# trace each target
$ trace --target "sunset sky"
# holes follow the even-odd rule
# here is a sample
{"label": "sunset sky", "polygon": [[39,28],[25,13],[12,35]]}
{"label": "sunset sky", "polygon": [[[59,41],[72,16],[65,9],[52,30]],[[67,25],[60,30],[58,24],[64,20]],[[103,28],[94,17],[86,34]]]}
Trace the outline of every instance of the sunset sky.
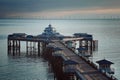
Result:
{"label": "sunset sky", "polygon": [[15,18],[19,17],[26,18],[94,18],[112,17],[110,16],[116,17],[120,17],[120,0],[0,0],[0,18]]}

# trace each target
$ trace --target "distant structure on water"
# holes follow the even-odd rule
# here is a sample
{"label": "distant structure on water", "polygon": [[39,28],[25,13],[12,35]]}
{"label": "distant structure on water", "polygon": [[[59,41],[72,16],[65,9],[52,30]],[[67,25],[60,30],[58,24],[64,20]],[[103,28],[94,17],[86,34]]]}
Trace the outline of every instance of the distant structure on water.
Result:
{"label": "distant structure on water", "polygon": [[64,36],[57,32],[55,28],[51,26],[53,25],[49,24],[48,27],[47,26],[42,34],[38,35],[38,37],[40,37],[48,39],[55,39],[64,37]]}

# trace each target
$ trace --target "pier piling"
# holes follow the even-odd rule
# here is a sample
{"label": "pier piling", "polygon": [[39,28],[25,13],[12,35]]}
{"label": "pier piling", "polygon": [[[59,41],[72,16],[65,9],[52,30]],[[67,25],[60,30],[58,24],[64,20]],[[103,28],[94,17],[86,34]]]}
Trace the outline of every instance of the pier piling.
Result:
{"label": "pier piling", "polygon": [[[10,54],[14,56],[18,55],[19,56],[20,56],[20,51],[21,53],[20,49],[21,47],[20,43],[21,41],[25,41],[26,43],[26,55],[29,56],[41,56],[45,59],[47,60],[50,65],[51,70],[53,70],[54,74],[54,80],[118,80],[115,78],[113,79],[113,77],[108,77],[107,75],[103,75],[103,73],[101,73],[95,64],[88,59],[85,58],[91,57],[93,51],[98,44],[97,44],[98,42],[93,40],[93,39],[92,35],[85,33],[75,33],[74,36],[61,36],[58,32],[57,34],[55,29],[54,31],[50,24],[44,31],[43,35],[34,36],[30,35],[28,35],[21,33],[15,33],[11,35],[8,36],[8,54]],[[75,52],[76,48],[76,46],[72,44],[76,42],[74,41],[79,41],[79,48],[77,48],[78,52],[78,53]],[[107,64],[105,67],[108,66]],[[57,35],[58,35],[60,36],[56,36]],[[100,67],[101,69],[101,64]],[[103,66],[102,68],[104,68]],[[46,32],[48,33],[45,33]]]}

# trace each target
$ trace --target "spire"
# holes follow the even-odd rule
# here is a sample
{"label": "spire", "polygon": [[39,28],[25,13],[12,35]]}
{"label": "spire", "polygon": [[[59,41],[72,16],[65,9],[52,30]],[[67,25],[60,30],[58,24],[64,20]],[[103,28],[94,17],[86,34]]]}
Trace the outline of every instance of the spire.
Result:
{"label": "spire", "polygon": [[50,24],[47,26],[51,27],[53,25]]}

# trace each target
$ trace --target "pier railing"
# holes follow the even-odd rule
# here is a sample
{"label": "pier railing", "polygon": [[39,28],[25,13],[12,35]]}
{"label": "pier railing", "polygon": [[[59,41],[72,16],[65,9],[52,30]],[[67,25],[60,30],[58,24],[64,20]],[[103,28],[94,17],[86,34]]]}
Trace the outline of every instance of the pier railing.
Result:
{"label": "pier railing", "polygon": [[[69,47],[63,42],[68,41],[73,41],[78,40],[80,45],[79,47],[83,46],[82,45],[82,39],[84,43],[85,41],[84,47],[88,46],[87,47],[87,49],[89,49],[92,51],[89,53],[92,53],[93,47],[94,45],[95,47],[94,41],[90,39],[88,41],[86,37],[85,39],[81,37],[82,38],[78,38],[72,37],[74,38],[68,38],[61,40],[55,40],[49,41],[51,40],[35,37],[30,36],[28,37],[12,37],[8,36],[8,50],[12,51],[11,50],[12,48],[13,54],[15,57],[15,53],[14,51],[18,52],[17,51],[17,48],[20,55],[20,41],[26,41],[26,54],[28,54],[29,50],[34,53],[35,52],[34,50],[38,51],[37,52],[39,57],[42,54],[50,61],[55,69],[53,70],[57,71],[57,69],[59,69],[61,74],[64,75],[64,72],[70,72],[74,71],[75,74],[71,74],[73,75],[82,78],[82,80],[85,80],[85,78],[83,78],[83,76],[79,70],[80,69],[80,65],[78,70],[78,66],[76,68],[76,65],[65,65],[63,64],[66,59],[70,59],[71,60],[73,56],[70,56],[72,55],[76,56],[76,58],[81,58],[79,59],[78,59],[78,63],[80,60],[84,60],[82,61],[86,63],[84,64],[88,64],[91,67],[103,74],[103,75],[109,79],[114,80],[118,80],[115,77],[110,74],[102,72],[101,72],[96,64],[92,62],[84,56],[80,55],[75,53],[75,49],[72,49],[72,47]],[[37,50],[35,49],[34,49],[36,44],[36,43],[34,43],[35,42],[37,42]],[[47,45],[53,46],[50,49],[48,46]],[[59,72],[55,72],[59,77]],[[60,49],[61,47],[62,45],[62,49]],[[92,47],[92,48],[88,48],[88,47]],[[69,52],[72,54],[70,55]],[[28,43],[29,41],[30,43],[30,44]],[[32,46],[32,41],[33,43],[33,44]],[[66,50],[66,51],[64,50],[65,48]],[[60,58],[61,56],[62,58],[62,59]],[[66,78],[65,80],[67,80]],[[34,51],[31,51],[32,50]],[[111,70],[112,72],[112,69]],[[62,70],[64,71],[61,71]]]}
{"label": "pier railing", "polygon": [[[80,55],[75,53],[75,51],[68,47],[61,41],[59,42],[62,44],[75,54],[79,56],[85,61],[94,68],[99,71],[104,75],[111,79],[112,80],[118,80],[116,77],[111,74],[114,74],[115,70],[114,68],[110,68],[109,72],[106,72],[100,71],[98,65],[97,65],[88,59],[86,59],[86,57],[81,55],[81,57]],[[73,68],[72,67],[72,69],[73,69]]]}

